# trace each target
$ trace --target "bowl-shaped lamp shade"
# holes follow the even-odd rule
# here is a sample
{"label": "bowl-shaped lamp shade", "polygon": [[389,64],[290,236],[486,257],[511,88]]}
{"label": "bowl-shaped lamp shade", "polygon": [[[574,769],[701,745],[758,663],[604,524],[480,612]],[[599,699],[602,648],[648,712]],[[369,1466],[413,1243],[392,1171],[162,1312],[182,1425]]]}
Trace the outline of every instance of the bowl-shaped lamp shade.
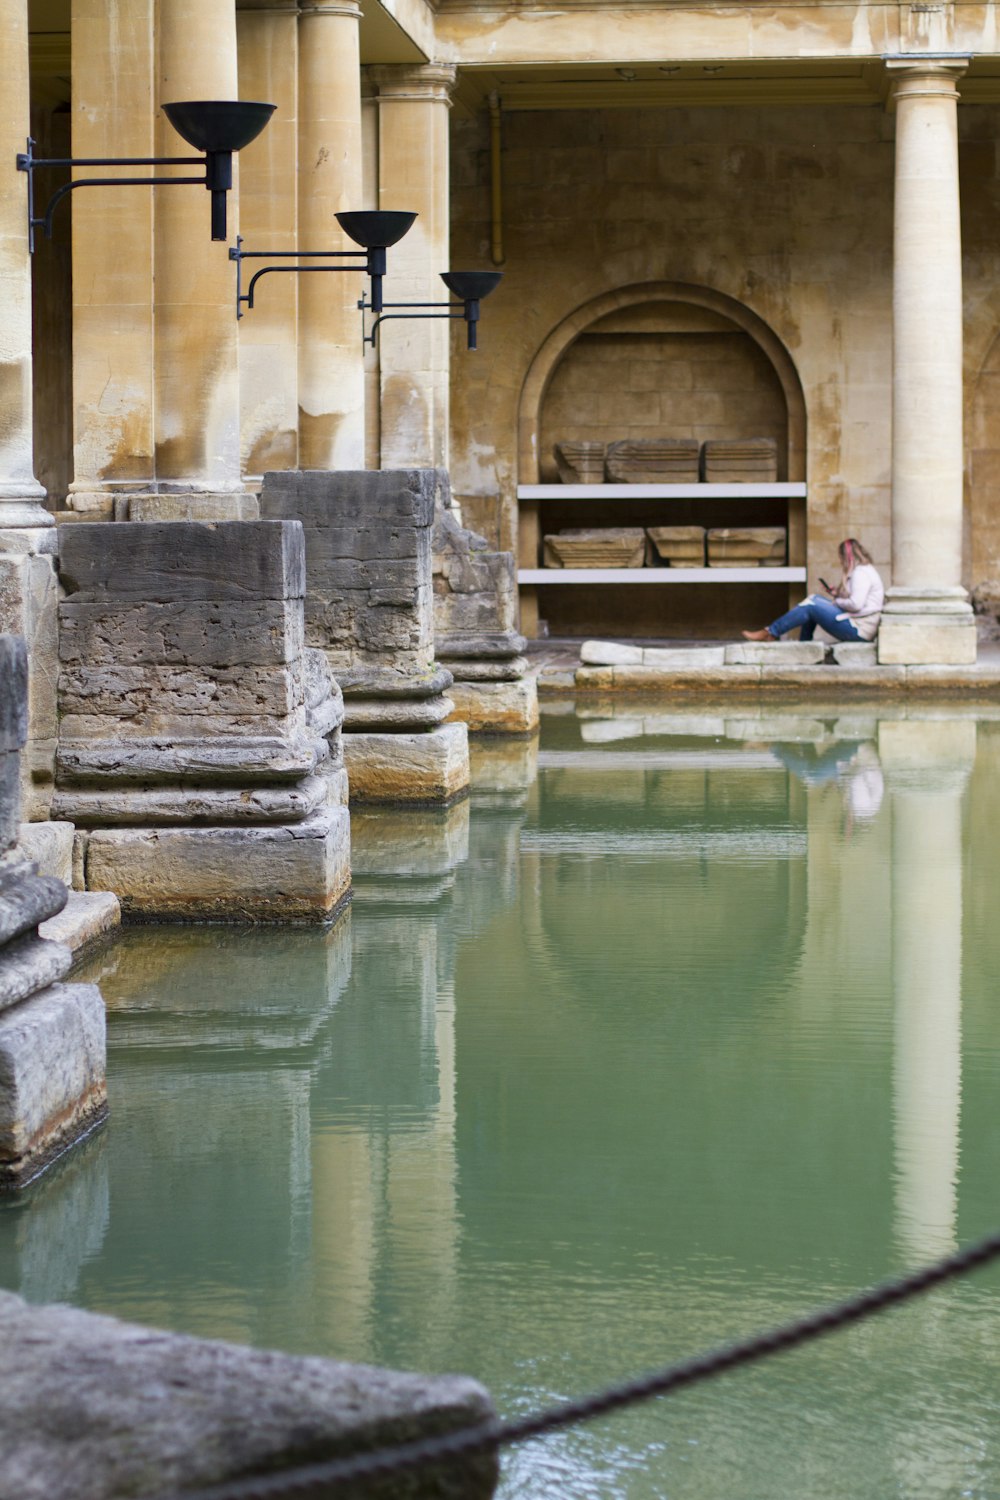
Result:
{"label": "bowl-shaped lamp shade", "polygon": [[195,149],[207,153],[239,151],[255,139],[267,124],[276,107],[268,102],[231,101],[190,101],[165,104],[163,109],[174,128]]}
{"label": "bowl-shaped lamp shade", "polygon": [[335,217],[343,230],[354,242],[367,249],[388,247],[398,242],[407,232],[417,217],[416,213],[401,211],[353,211],[336,213]]}
{"label": "bowl-shaped lamp shade", "polygon": [[468,272],[453,271],[439,274],[447,288],[463,301],[483,299],[494,290],[502,278],[502,273],[475,271]]}

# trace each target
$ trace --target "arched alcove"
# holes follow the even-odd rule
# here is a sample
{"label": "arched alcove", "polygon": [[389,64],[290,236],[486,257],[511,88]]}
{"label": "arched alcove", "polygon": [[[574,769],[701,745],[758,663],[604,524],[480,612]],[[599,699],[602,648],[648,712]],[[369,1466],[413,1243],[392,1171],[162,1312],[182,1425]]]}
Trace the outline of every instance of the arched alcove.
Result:
{"label": "arched alcove", "polygon": [[[622,429],[622,401],[608,403],[608,422],[582,402],[577,432],[565,431],[565,437],[590,435],[599,439],[609,422],[615,429],[613,438],[633,436],[646,427],[650,436],[701,435],[693,429],[712,428],[711,436],[781,435],[779,478],[800,481],[805,479],[806,415],[801,383],[785,345],[757,315],[735,299],[709,288],[680,282],[646,282],[607,292],[576,309],[548,335],[532,362],[523,385],[519,411],[519,483],[541,483],[548,456],[543,445],[564,435],[551,433],[554,416],[567,429],[573,424],[558,402],[583,393],[583,384],[601,381],[601,346],[614,357],[607,364],[604,393],[622,398],[634,395],[639,416],[632,432]],[[692,362],[715,366],[722,383],[713,393],[710,372],[683,371],[690,384],[675,391],[695,399],[670,401],[670,376]],[[646,376],[659,400],[655,411],[635,372],[639,365],[649,366]],[[636,379],[635,390],[615,389],[616,370]],[[740,387],[732,388],[741,368],[750,384],[743,392],[741,416]],[[546,413],[551,396],[556,398],[555,409]]]}

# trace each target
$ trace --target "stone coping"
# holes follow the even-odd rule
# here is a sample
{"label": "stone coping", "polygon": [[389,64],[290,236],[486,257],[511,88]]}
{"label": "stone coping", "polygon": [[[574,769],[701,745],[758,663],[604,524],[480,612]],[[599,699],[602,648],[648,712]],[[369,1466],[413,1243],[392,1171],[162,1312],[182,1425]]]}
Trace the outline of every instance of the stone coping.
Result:
{"label": "stone coping", "polygon": [[[979,661],[972,665],[881,666],[871,660],[872,650],[854,647],[841,664],[831,658],[835,648],[821,643],[701,643],[689,646],[632,642],[564,642],[537,641],[529,644],[530,671],[537,675],[538,694],[545,696],[571,693],[718,694],[789,694],[833,700],[862,697],[941,696],[957,693],[986,700],[1000,699],[1000,651],[994,645],[981,648]],[[580,660],[584,646],[591,648],[583,654],[617,659],[589,662]]]}

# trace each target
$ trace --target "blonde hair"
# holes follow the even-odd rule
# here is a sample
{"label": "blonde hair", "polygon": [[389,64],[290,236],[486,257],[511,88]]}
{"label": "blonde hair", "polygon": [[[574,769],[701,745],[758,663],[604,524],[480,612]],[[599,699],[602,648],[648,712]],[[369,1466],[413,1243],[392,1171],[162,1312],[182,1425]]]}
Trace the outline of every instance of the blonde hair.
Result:
{"label": "blonde hair", "polygon": [[838,553],[846,573],[852,571],[854,567],[860,564],[872,564],[872,557],[857,539],[852,537],[846,539],[838,545]]}

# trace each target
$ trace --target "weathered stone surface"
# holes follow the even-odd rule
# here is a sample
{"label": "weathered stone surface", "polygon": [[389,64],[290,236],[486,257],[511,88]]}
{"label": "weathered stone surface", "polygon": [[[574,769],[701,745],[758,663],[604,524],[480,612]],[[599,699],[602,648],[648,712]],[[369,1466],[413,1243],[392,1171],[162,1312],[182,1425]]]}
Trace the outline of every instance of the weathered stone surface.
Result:
{"label": "weathered stone surface", "polygon": [[[65,1307],[31,1307],[12,1295],[0,1292],[0,1492],[26,1500],[139,1500],[349,1455],[490,1420],[494,1412],[484,1388],[462,1377],[429,1377],[261,1351],[141,1328]],[[337,1492],[356,1500],[488,1500],[496,1480],[496,1459],[488,1457],[398,1476],[377,1486],[347,1485]]]}
{"label": "weathered stone surface", "polygon": [[287,600],[305,596],[305,563],[302,531],[291,521],[262,522],[150,523],[131,525],[127,530],[116,523],[60,527],[60,579],[73,604],[110,600],[175,603],[181,600],[234,601]]}
{"label": "weathered stone surface", "polygon": [[977,657],[977,638],[974,617],[971,612],[967,615],[883,614],[877,639],[878,660],[880,665],[974,665]]}
{"label": "weathered stone surface", "polygon": [[17,750],[0,751],[0,853],[11,847],[18,839],[19,834],[21,810],[20,756]]}
{"label": "weathered stone surface", "polygon": [[22,1186],[54,1157],[104,1117],[107,1110],[105,1076],[105,1008],[97,986],[52,984],[32,999],[0,1013],[0,1187]]}
{"label": "weathered stone surface", "polygon": [[452,708],[452,698],[438,695],[429,699],[401,698],[392,699],[351,697],[345,700],[344,728],[349,733],[372,730],[392,732],[433,728],[447,720]]}
{"label": "weathered stone surface", "polygon": [[27,656],[25,641],[20,636],[0,635],[0,752],[17,752],[26,744],[28,729],[27,704],[28,689]]}
{"label": "weathered stone surface", "polygon": [[768,483],[777,480],[777,446],[774,438],[759,437],[742,439],[707,440],[702,447],[702,470],[705,483],[734,483],[745,482]]}
{"label": "weathered stone surface", "polygon": [[60,745],[57,762],[60,783],[111,784],[154,781],[254,784],[297,780],[312,773],[324,754],[321,742],[301,733],[288,739],[275,736],[244,737],[234,736],[223,741],[187,737],[179,740],[133,742],[112,740]]}
{"label": "weathered stone surface", "polygon": [[217,495],[194,492],[132,494],[127,497],[129,522],[152,523],[202,522],[216,520],[252,521],[258,518],[258,501],[255,495],[226,493]]}
{"label": "weathered stone surface", "polygon": [[[72,956],[67,948],[58,943],[45,941],[32,934],[15,938],[0,949],[0,1013],[63,978],[71,966]],[[56,910],[60,909],[65,899],[64,893],[63,898]]]}
{"label": "weathered stone surface", "polygon": [[449,693],[454,706],[451,715],[451,722],[463,721],[471,734],[530,734],[538,727],[539,715],[536,679],[531,676],[507,682],[467,681],[456,682]]}
{"label": "weathered stone surface", "polygon": [[645,553],[645,531],[640,528],[569,528],[543,537],[543,565],[547,567],[586,568],[637,568],[643,565]]}
{"label": "weathered stone surface", "polygon": [[213,667],[190,665],[164,666],[129,666],[87,663],[66,665],[60,675],[60,706],[64,715],[135,721],[146,732],[155,733],[158,725],[171,721],[196,720],[201,716],[236,719],[253,727],[270,719],[288,717],[304,706],[304,688],[300,662],[274,667],[229,664]]}
{"label": "weathered stone surface", "polygon": [[608,479],[620,483],[664,484],[669,483],[697,483],[699,476],[699,458],[700,444],[696,438],[662,438],[622,440],[608,445],[605,467]]}
{"label": "weathered stone surface", "polygon": [[49,821],[42,823],[22,823],[19,828],[17,842],[19,848],[26,858],[37,866],[39,874],[53,877],[68,886],[72,880],[72,850],[74,830],[70,822]]}
{"label": "weathered stone surface", "polygon": [[877,650],[875,642],[835,642],[831,648],[833,659],[838,665],[848,667],[874,667],[877,663]]}
{"label": "weathered stone surface", "polygon": [[576,484],[595,484],[603,482],[605,465],[605,443],[593,441],[555,443],[554,454],[559,478],[563,483]]}
{"label": "weathered stone surface", "polygon": [[345,807],[322,807],[303,822],[272,827],[108,828],[85,835],[84,860],[86,889],[112,890],[118,895],[124,913],[169,918],[213,918],[261,922],[321,920],[331,915],[350,887],[349,818]]}
{"label": "weathered stone surface", "polygon": [[108,600],[94,603],[64,602],[60,610],[59,656],[62,663],[109,663],[124,666],[150,665],[157,666],[277,666],[295,661],[304,647],[304,624],[301,606],[293,599],[263,599],[254,603],[195,599],[162,603]]}
{"label": "weathered stone surface", "polygon": [[614,665],[641,664],[644,648],[628,644],[591,640],[585,640],[580,649],[580,662],[586,665]]}
{"label": "weathered stone surface", "polygon": [[527,643],[525,637],[512,631],[499,633],[436,637],[436,647],[439,658],[448,662],[470,658],[499,658],[518,657],[524,652]]}
{"label": "weathered stone surface", "polygon": [[652,546],[652,555],[648,560],[653,564],[668,565],[674,567],[700,567],[705,565],[705,547],[706,529],[700,526],[656,526],[646,528],[646,533]]}
{"label": "weathered stone surface", "polygon": [[821,664],[825,657],[825,646],[817,642],[774,641],[770,642],[751,642],[730,644],[725,647],[725,661],[727,666],[746,665],[758,665],[764,667],[807,667]]}
{"label": "weathered stone surface", "polygon": [[[455,682],[509,682],[519,680],[523,677],[529,665],[525,657],[511,657],[503,659],[488,658],[483,660],[471,660],[467,659],[455,660],[449,663]],[[449,691],[454,698],[454,685]]]}
{"label": "weathered stone surface", "polygon": [[168,825],[237,825],[300,822],[327,801],[327,782],[322,776],[313,776],[285,786],[203,787],[188,785],[181,788],[155,787],[142,789],[128,787],[91,789],[79,787],[55,794],[53,811],[71,813],[77,827]]}
{"label": "weathered stone surface", "polygon": [[121,924],[121,908],[117,897],[110,891],[79,892],[71,890],[63,910],[39,925],[39,937],[62,944],[69,948],[75,959],[85,950],[114,933]]}
{"label": "weathered stone surface", "polygon": [[[13,939],[33,931],[42,922],[60,911],[65,903],[67,893],[64,883],[58,879],[33,873],[33,866],[20,864],[7,871],[0,871],[0,975],[2,975],[7,950],[3,946]],[[3,982],[0,977],[0,990]]]}
{"label": "weathered stone surface", "polygon": [[386,667],[360,665],[339,670],[338,679],[345,702],[345,712],[349,700],[373,697],[404,700],[411,699],[429,699],[442,693],[449,688],[453,679],[450,671],[436,666],[425,671],[414,672]]}
{"label": "weathered stone surface", "polygon": [[515,631],[517,616],[517,591],[515,562],[512,553],[492,550],[482,536],[460,525],[450,506],[450,490],[446,474],[442,474],[438,490],[439,505],[436,514],[433,540],[434,574],[435,634],[439,649],[443,639],[473,634],[506,634]]}
{"label": "weathered stone surface", "polygon": [[709,529],[707,535],[707,554],[709,567],[771,565],[784,565],[787,543],[787,532],[785,527],[729,527]]}
{"label": "weathered stone surface", "polygon": [[452,723],[423,734],[395,734],[357,733],[344,736],[344,755],[349,777],[351,802],[379,802],[398,803],[447,801],[465,791],[469,784],[468,732],[464,723]]}
{"label": "weathered stone surface", "polygon": [[[24,640],[27,652],[27,699],[22,712],[26,712],[27,736],[21,767],[23,816],[34,819],[46,818],[53,780],[53,765],[57,727],[58,626],[57,617],[58,593],[54,557],[43,554],[3,555],[6,546],[0,542],[0,629]],[[4,748],[4,692],[0,687],[0,754]],[[5,676],[0,667],[0,684]],[[55,528],[51,528],[54,545]]]}
{"label": "weathered stone surface", "polygon": [[725,646],[713,647],[644,648],[642,652],[642,661],[644,665],[652,667],[669,668],[722,667],[726,659]]}

